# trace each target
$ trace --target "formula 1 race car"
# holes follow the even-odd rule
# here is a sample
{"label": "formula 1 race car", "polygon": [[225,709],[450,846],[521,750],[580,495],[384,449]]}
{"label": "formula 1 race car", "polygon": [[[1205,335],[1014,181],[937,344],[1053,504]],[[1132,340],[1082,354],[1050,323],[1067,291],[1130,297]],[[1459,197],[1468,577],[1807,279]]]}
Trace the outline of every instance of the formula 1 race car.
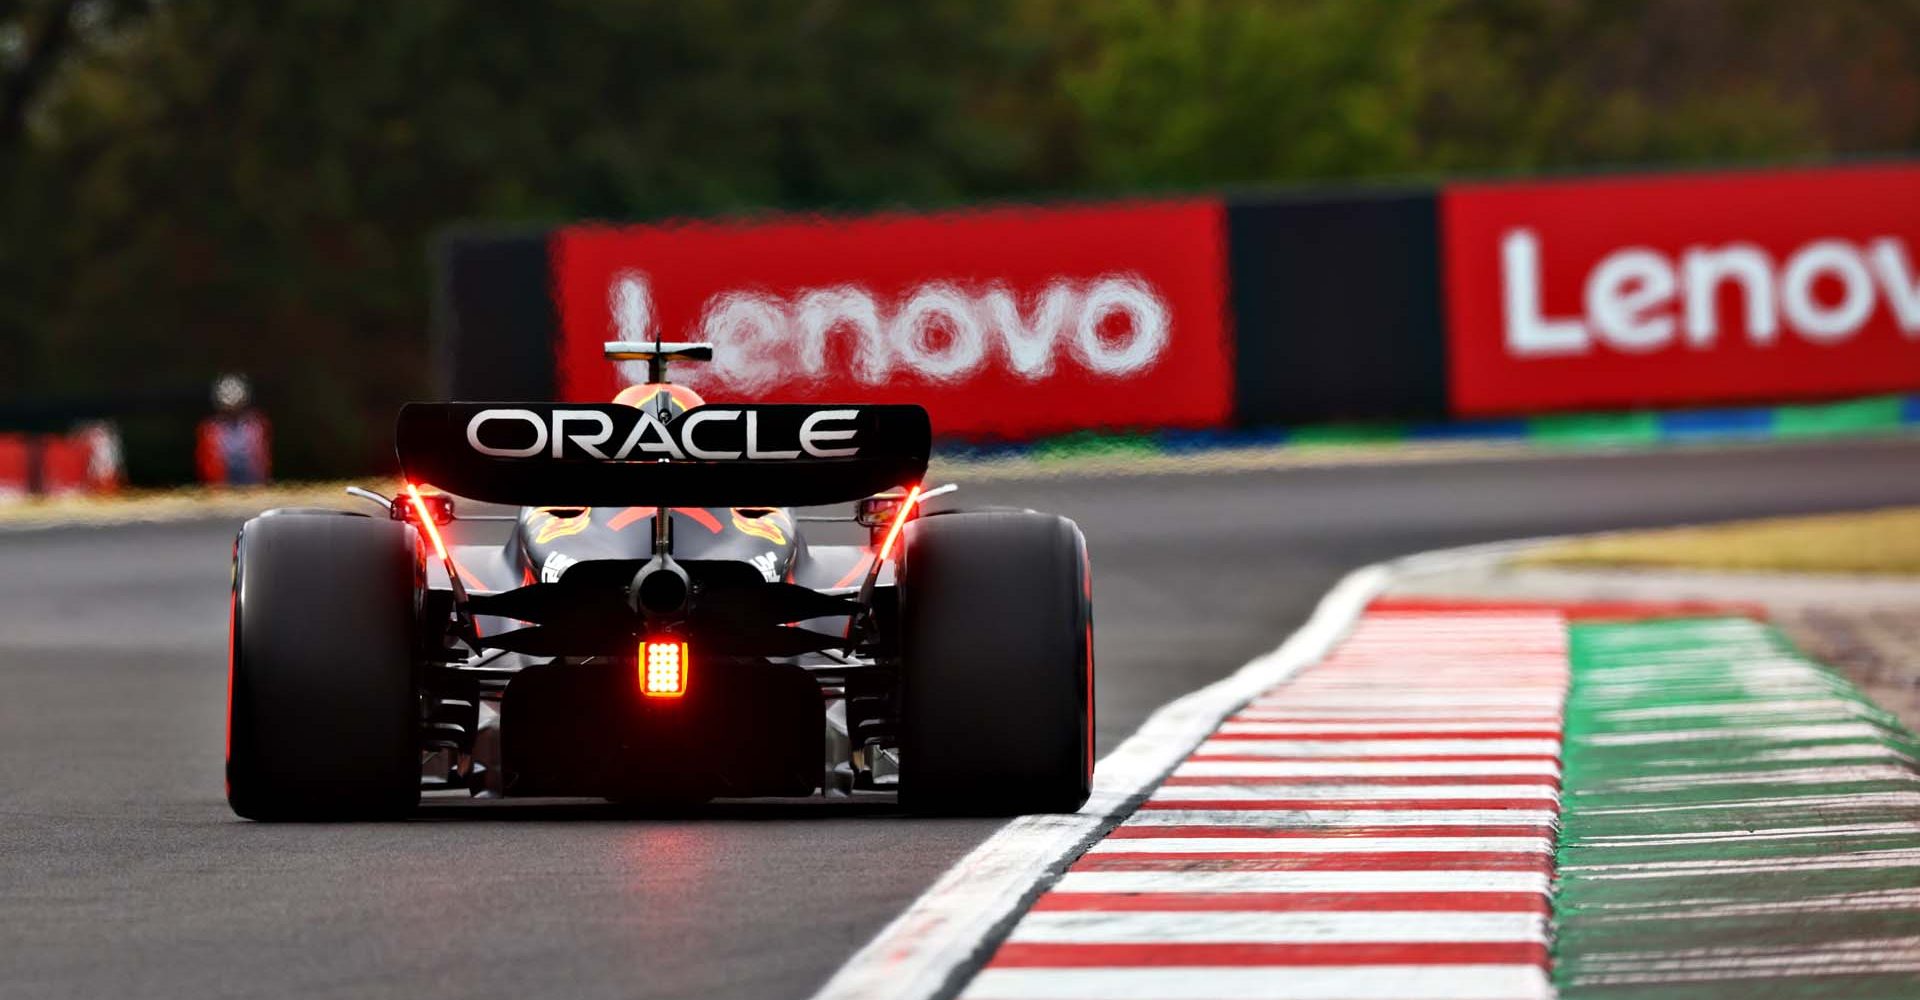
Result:
{"label": "formula 1 race car", "polygon": [[[951,486],[924,488],[932,432],[922,407],[889,405],[710,404],[667,378],[667,363],[710,360],[709,345],[611,342],[609,359],[647,361],[650,377],[607,404],[408,403],[399,414],[396,445],[405,485],[395,497],[349,489],[385,509],[375,515],[311,508],[271,510],[245,523],[234,546],[226,777],[230,807],[252,820],[380,818],[410,814],[426,790],[463,790],[478,796],[592,796],[627,802],[685,804],[721,798],[894,791],[913,812],[996,815],[1076,810],[1089,795],[1092,767],[1093,664],[1090,568],[1083,534],[1070,519],[1023,509],[954,507]],[[505,543],[459,543],[474,521],[512,522]],[[842,521],[848,544],[809,544],[802,529],[814,521]],[[456,518],[455,498],[521,507],[517,514]],[[798,516],[791,508],[850,503],[851,516]]]}

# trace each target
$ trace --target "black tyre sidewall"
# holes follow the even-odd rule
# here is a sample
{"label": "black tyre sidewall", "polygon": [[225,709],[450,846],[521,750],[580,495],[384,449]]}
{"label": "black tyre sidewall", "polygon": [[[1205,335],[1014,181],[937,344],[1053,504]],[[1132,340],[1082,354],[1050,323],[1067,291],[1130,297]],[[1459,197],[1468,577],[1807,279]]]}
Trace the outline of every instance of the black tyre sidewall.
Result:
{"label": "black tyre sidewall", "polygon": [[1073,522],[1057,516],[1024,511],[950,513],[908,523],[900,568],[902,672],[902,804],[920,812],[1007,815],[1029,812],[1070,812],[1086,801],[1091,785],[1093,672],[1090,569],[1083,536]]}
{"label": "black tyre sidewall", "polygon": [[237,814],[257,820],[390,818],[404,815],[418,805],[420,772],[418,706],[413,648],[421,572],[413,530],[402,523],[368,518],[284,513],[247,522],[236,542],[230,643],[227,781],[229,803]]}

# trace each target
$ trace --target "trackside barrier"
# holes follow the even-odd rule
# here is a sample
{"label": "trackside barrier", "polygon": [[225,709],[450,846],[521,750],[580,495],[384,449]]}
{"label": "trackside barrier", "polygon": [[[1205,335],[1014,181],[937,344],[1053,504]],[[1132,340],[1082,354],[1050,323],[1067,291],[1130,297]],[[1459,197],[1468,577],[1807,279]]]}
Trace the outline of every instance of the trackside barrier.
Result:
{"label": "trackside barrier", "polygon": [[58,496],[88,493],[112,493],[124,483],[124,472],[118,435],[108,424],[91,424],[64,435],[17,432],[0,434],[0,501],[30,496]]}
{"label": "trackside barrier", "polygon": [[609,368],[599,358],[605,339],[713,340],[716,363],[687,373],[695,386],[719,398],[923,403],[942,437],[1019,441],[1079,431],[1201,432],[1299,424],[1542,420],[1580,423],[1582,413],[1633,411],[1631,421],[1666,426],[1654,411],[1887,397],[1920,390],[1920,163],[1836,167],[1463,184],[1397,190],[1149,200],[848,217],[628,225],[585,224],[502,236],[466,230],[441,240],[435,334],[441,389],[450,398],[603,400],[640,373]]}

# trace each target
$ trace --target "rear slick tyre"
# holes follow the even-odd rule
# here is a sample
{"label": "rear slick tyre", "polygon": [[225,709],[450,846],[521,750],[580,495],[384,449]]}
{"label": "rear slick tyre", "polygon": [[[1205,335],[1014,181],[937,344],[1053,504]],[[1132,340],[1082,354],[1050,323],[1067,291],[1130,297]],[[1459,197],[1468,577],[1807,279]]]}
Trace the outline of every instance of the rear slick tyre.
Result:
{"label": "rear slick tyre", "polygon": [[900,800],[904,808],[923,813],[997,816],[1078,810],[1090,794],[1093,757],[1093,665],[1090,569],[1083,534],[1070,519],[1028,511],[946,513],[909,522],[904,531],[899,576],[903,698]]}
{"label": "rear slick tyre", "polygon": [[420,793],[419,713],[413,658],[417,563],[413,530],[400,522],[359,517],[283,513],[249,520],[236,540],[230,641],[227,787],[229,804],[237,815],[258,821],[385,819],[404,817],[417,807]]}

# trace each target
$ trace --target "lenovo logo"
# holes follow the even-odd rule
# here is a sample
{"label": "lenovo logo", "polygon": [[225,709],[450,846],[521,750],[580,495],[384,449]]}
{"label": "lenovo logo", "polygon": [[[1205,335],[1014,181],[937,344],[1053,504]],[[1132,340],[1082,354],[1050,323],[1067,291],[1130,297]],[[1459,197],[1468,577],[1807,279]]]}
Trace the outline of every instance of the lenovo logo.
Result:
{"label": "lenovo logo", "polygon": [[1502,234],[1500,254],[1505,353],[1514,358],[1581,356],[1602,347],[1625,353],[1651,353],[1682,345],[1693,350],[1708,350],[1729,336],[1764,349],[1790,336],[1815,345],[1837,345],[1859,334],[1883,303],[1906,339],[1920,339],[1920,286],[1909,247],[1900,237],[1881,237],[1858,243],[1840,239],[1814,239],[1777,258],[1759,246],[1743,242],[1686,246],[1674,255],[1644,246],[1624,247],[1601,258],[1583,277],[1582,314],[1551,314],[1543,305],[1542,243],[1533,229],[1513,228]]}
{"label": "lenovo logo", "polygon": [[853,458],[860,453],[860,409],[789,407],[764,408],[711,405],[694,408],[664,424],[653,412],[622,406],[516,408],[510,407],[479,409],[466,421],[465,440],[474,451],[489,458],[606,461],[691,460],[709,461]]}
{"label": "lenovo logo", "polygon": [[[746,290],[720,292],[705,299],[697,327],[677,336],[715,344],[714,364],[691,378],[737,391],[762,392],[788,380],[809,382],[834,373],[830,353],[847,357],[854,380],[879,386],[906,372],[936,383],[962,383],[997,366],[1030,383],[1051,376],[1059,364],[1070,363],[1094,375],[1118,378],[1134,375],[1158,363],[1169,343],[1172,322],[1168,305],[1148,282],[1134,275],[1105,275],[1085,282],[1056,278],[1030,299],[1018,298],[1005,286],[967,287],[949,282],[925,282],[893,300],[857,283],[798,290],[786,296]],[[645,276],[629,271],[615,277],[609,290],[609,309],[620,340],[651,340],[660,334],[650,286]],[[644,364],[622,369],[630,381],[644,381]]]}

